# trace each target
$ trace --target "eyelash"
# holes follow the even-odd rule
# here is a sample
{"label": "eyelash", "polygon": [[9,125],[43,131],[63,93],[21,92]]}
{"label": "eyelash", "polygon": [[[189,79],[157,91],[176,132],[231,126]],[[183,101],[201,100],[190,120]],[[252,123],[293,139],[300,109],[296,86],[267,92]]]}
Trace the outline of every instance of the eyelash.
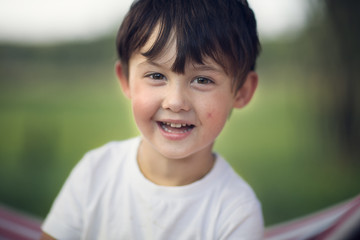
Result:
{"label": "eyelash", "polygon": [[[210,79],[203,77],[198,77],[196,78],[192,81],[193,82],[191,83],[196,82],[201,85],[213,84],[214,82]],[[203,82],[201,84],[199,81],[199,80]],[[205,82],[207,83],[204,83]]]}
{"label": "eyelash", "polygon": [[148,74],[144,77],[148,77],[155,80],[161,80],[165,79],[165,76],[163,74],[159,73],[152,73]]}
{"label": "eyelash", "polygon": [[[210,79],[205,77],[197,77],[191,81],[191,85],[193,83],[201,85],[205,85],[212,84],[215,82]],[[150,78],[154,80],[166,80],[166,78],[163,74],[155,72],[156,73],[151,73],[144,76]]]}

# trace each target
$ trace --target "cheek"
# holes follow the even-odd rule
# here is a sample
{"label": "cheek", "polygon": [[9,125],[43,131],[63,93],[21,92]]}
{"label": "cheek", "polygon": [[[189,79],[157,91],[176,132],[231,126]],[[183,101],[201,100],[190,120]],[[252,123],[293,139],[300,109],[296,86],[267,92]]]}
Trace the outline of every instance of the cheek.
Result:
{"label": "cheek", "polygon": [[226,123],[231,110],[231,99],[229,99],[225,96],[214,96],[216,97],[208,98],[209,99],[222,99],[222,101],[215,101],[207,102],[203,109],[204,109],[203,116],[204,116],[203,121],[206,121],[206,125],[208,126],[209,132],[213,135],[218,135],[221,131]]}
{"label": "cheek", "polygon": [[141,127],[142,123],[151,119],[157,110],[158,104],[157,106],[156,101],[153,96],[152,94],[152,96],[147,93],[147,91],[141,91],[131,95],[133,96],[131,100],[132,104],[132,109],[134,117],[135,120],[138,126]]}
{"label": "cheek", "polygon": [[227,111],[226,111],[223,109],[214,109],[210,111],[207,111],[206,115],[207,117],[207,121],[216,126],[217,125],[224,125],[227,119]]}
{"label": "cheek", "polygon": [[145,97],[140,97],[142,98],[133,98],[132,101],[132,107],[135,118],[136,117],[144,118],[152,112],[153,107],[151,103],[151,101],[147,101]]}
{"label": "cheek", "polygon": [[208,126],[212,129],[212,132],[217,132],[219,133],[221,131],[227,120],[228,111],[222,106],[218,106],[213,104],[208,107],[206,112],[205,113],[205,122],[206,120]]}
{"label": "cheek", "polygon": [[228,96],[224,96],[224,95],[219,94],[206,98],[209,99],[215,99],[211,101],[206,101],[206,103],[203,103],[204,108],[204,115],[208,121],[223,122],[228,118],[229,112],[232,108],[231,107],[231,99],[228,99]]}

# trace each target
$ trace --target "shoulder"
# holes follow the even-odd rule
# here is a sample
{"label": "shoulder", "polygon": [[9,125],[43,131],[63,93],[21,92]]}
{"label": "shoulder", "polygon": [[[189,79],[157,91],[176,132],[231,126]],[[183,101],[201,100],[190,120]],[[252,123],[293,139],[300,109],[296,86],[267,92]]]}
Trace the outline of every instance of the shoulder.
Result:
{"label": "shoulder", "polygon": [[219,178],[219,182],[217,186],[217,191],[218,201],[221,205],[221,211],[219,215],[219,222],[221,226],[218,234],[221,239],[227,239],[231,236],[248,236],[250,237],[245,239],[261,239],[263,230],[263,221],[261,205],[254,191],[248,183],[232,169],[230,165],[223,159],[219,157],[222,167],[222,174]]}
{"label": "shoulder", "polygon": [[92,159],[86,161],[91,161],[93,162],[100,158],[100,159],[117,157],[122,156],[127,156],[130,152],[132,150],[136,149],[140,140],[137,136],[137,138],[133,138],[121,141],[113,141],[106,144],[98,148],[92,150],[85,154],[84,159]]}
{"label": "shoulder", "polygon": [[93,192],[103,188],[115,175],[121,175],[122,172],[126,172],[127,165],[136,155],[139,139],[140,138],[133,138],[127,140],[110,142],[85,154],[83,158],[77,163],[66,182],[71,182],[72,185],[76,186],[81,184],[82,191]]}
{"label": "shoulder", "polygon": [[127,165],[132,160],[131,158],[136,155],[139,139],[136,138],[118,142],[111,142],[103,146],[88,152],[78,163],[71,172],[55,201],[43,225],[43,231],[49,233],[58,239],[80,239],[81,234],[84,229],[84,222],[90,221],[91,217],[96,215],[96,209],[92,206],[98,206],[106,193],[113,193],[114,187],[119,186],[112,183],[119,183],[129,175]]}
{"label": "shoulder", "polygon": [[111,169],[125,161],[125,160],[130,158],[135,155],[137,150],[138,144],[140,140],[139,138],[132,138],[127,140],[121,141],[113,141],[106,144],[98,148],[92,150],[85,154],[79,163],[77,167],[81,167],[93,169],[95,171],[101,171],[109,168]]}
{"label": "shoulder", "polygon": [[221,196],[226,199],[232,201],[239,203],[245,203],[251,201],[257,200],[256,195],[250,185],[238,174],[237,174],[226,160],[220,156],[218,156],[216,165],[217,171],[216,183],[217,187],[217,191],[221,191]]}

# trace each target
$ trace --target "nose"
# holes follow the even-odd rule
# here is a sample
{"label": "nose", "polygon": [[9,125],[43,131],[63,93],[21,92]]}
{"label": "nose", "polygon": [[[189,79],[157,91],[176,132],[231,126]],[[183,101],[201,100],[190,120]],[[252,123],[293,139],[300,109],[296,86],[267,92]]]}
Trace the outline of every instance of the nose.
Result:
{"label": "nose", "polygon": [[166,91],[165,96],[162,103],[162,108],[170,110],[174,112],[187,111],[191,110],[190,109],[190,102],[185,89],[179,84],[175,84],[175,83],[169,85]]}

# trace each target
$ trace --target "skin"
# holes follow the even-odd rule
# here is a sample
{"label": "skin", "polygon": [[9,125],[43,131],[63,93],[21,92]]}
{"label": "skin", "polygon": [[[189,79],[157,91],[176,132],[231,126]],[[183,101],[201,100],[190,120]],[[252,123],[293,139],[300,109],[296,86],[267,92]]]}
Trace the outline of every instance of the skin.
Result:
{"label": "skin", "polygon": [[56,239],[46,233],[43,232],[40,238],[40,240],[54,240]]}

